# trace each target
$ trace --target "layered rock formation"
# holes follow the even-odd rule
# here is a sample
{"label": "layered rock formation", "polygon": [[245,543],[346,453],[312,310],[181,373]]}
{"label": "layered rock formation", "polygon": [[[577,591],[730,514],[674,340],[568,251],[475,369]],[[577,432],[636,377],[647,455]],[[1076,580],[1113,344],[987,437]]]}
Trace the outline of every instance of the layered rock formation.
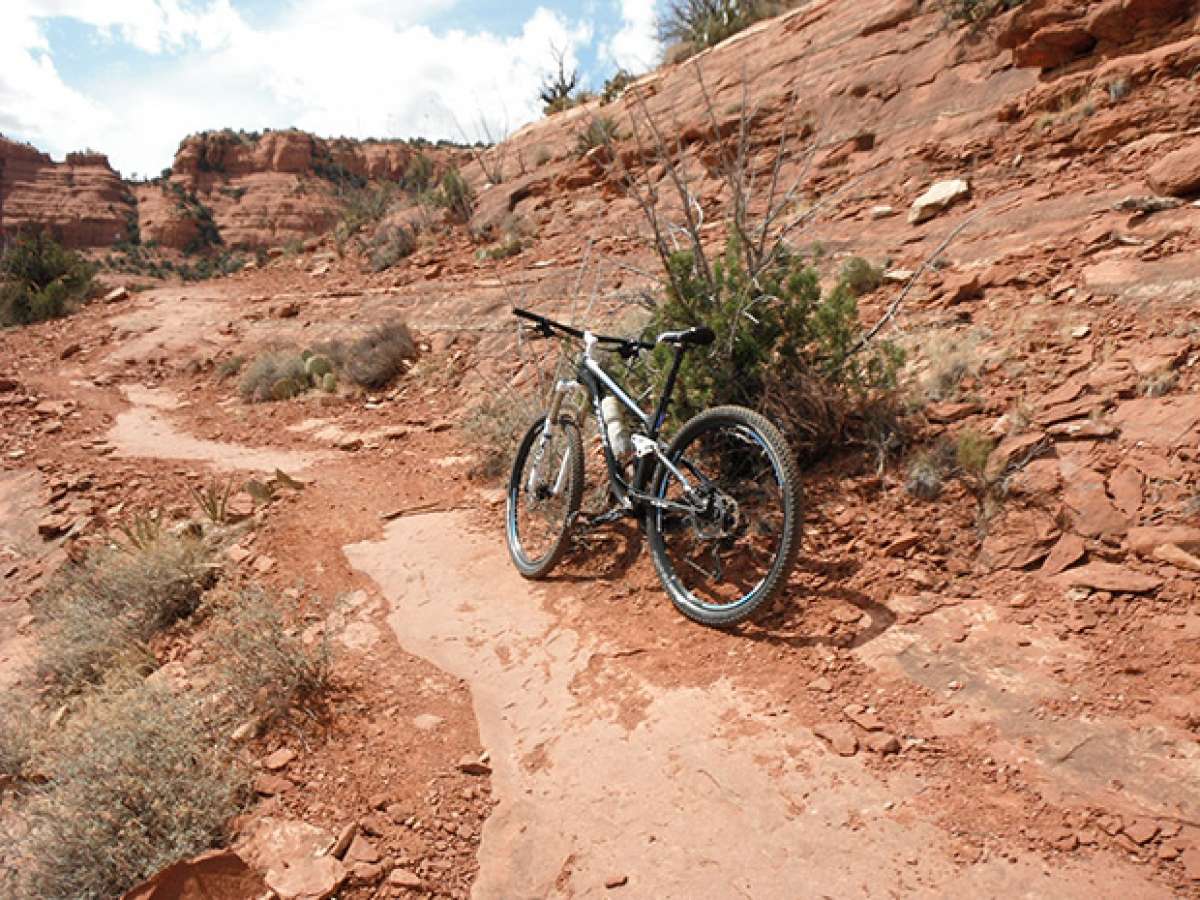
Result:
{"label": "layered rock formation", "polygon": [[0,138],[0,233],[34,223],[49,226],[63,243],[72,247],[108,246],[127,238],[136,219],[135,201],[129,189],[102,154],[89,152],[70,154],[61,164],[31,146]]}

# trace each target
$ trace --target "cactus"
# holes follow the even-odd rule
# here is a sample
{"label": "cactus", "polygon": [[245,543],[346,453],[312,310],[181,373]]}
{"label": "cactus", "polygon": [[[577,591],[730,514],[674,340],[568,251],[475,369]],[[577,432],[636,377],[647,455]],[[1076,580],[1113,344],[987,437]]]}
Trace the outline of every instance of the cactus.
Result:
{"label": "cactus", "polygon": [[329,357],[322,355],[313,355],[306,360],[305,368],[308,375],[315,385],[320,385],[325,375],[327,375],[333,372],[333,364]]}
{"label": "cactus", "polygon": [[316,355],[311,349],[304,349],[300,355],[302,360],[306,363],[310,359]]}
{"label": "cactus", "polygon": [[320,385],[323,391],[331,394],[336,392],[337,388],[337,380],[336,375],[330,372],[323,375]]}
{"label": "cactus", "polygon": [[279,401],[287,400],[294,397],[302,391],[302,387],[293,378],[283,378],[274,383],[271,390],[271,396],[274,400]]}

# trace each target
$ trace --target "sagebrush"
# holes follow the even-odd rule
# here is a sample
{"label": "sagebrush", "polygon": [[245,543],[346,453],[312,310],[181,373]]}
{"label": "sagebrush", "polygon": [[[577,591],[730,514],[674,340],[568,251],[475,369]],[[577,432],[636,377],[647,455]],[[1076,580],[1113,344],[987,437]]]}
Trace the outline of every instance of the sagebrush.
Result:
{"label": "sagebrush", "polygon": [[154,661],[146,643],[152,636],[195,611],[216,575],[210,548],[198,539],[161,532],[157,536],[147,535],[143,543],[97,548],[78,563],[69,564],[57,574],[35,600],[35,612],[44,627],[37,666],[41,674],[54,688],[70,694],[102,680],[113,669],[146,667]]}
{"label": "sagebrush", "polygon": [[5,842],[10,868],[0,878],[5,895],[32,900],[86,900],[115,897],[172,863],[222,844],[229,837],[228,823],[241,808],[246,795],[247,771],[223,748],[195,702],[142,683],[135,686],[103,691],[91,698],[57,739],[55,751],[47,761],[46,784],[25,797],[20,808],[20,829]]}

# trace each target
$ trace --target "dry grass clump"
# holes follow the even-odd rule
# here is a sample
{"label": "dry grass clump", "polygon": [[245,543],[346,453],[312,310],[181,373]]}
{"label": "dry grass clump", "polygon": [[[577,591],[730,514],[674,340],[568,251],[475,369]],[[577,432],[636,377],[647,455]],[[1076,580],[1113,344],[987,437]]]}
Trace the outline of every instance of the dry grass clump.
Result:
{"label": "dry grass clump", "polygon": [[462,426],[469,447],[473,450],[477,460],[474,473],[486,479],[493,480],[507,476],[519,445],[534,418],[533,405],[514,396],[493,394],[470,410]]}
{"label": "dry grass clump", "polygon": [[259,591],[245,591],[217,624],[211,637],[217,656],[218,673],[233,714],[243,717],[254,715],[262,725],[278,720],[293,709],[311,708],[330,686],[332,654],[327,634],[311,645],[306,643],[287,622],[275,603]]}
{"label": "dry grass clump", "polygon": [[38,728],[31,712],[32,698],[18,696],[12,692],[0,697],[0,774],[19,778],[28,773],[28,766],[35,757]]}
{"label": "dry grass clump", "polygon": [[138,543],[95,550],[79,563],[68,565],[51,582],[36,600],[36,611],[44,626],[38,669],[59,690],[71,694],[101,680],[111,670],[127,666],[138,667],[153,661],[146,643],[151,636],[195,611],[216,573],[209,549],[198,539],[146,532]]}
{"label": "dry grass clump", "polygon": [[403,373],[417,357],[416,342],[408,326],[404,322],[392,321],[376,327],[346,348],[344,366],[346,374],[357,384],[367,389],[378,389],[386,386]]}
{"label": "dry grass clump", "polygon": [[415,229],[400,225],[386,225],[378,229],[371,241],[368,249],[371,271],[376,272],[385,271],[417,250],[417,233]]}
{"label": "dry grass clump", "polygon": [[961,395],[960,386],[964,380],[978,376],[985,363],[979,348],[978,335],[937,334],[922,342],[919,349],[927,361],[927,368],[919,379],[917,385],[920,398],[928,402],[938,402],[956,399]]}
{"label": "dry grass clump", "polygon": [[239,385],[240,396],[247,402],[262,402],[287,399],[307,389],[308,379],[305,360],[302,355],[292,350],[274,350],[258,355],[246,368]]}
{"label": "dry grass clump", "polygon": [[144,684],[97,694],[70,725],[47,768],[48,783],[22,799],[18,832],[6,837],[0,857],[0,892],[7,896],[45,900],[115,897],[169,864],[221,844],[227,837],[227,823],[241,808],[247,777],[234,758],[223,750],[192,703]]}

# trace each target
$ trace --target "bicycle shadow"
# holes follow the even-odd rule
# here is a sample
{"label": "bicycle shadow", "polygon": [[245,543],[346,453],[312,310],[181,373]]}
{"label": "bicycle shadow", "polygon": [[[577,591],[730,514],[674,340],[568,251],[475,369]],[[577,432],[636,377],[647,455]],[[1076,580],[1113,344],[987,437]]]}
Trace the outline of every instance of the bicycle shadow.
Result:
{"label": "bicycle shadow", "polygon": [[[772,610],[742,628],[740,636],[752,641],[798,648],[824,646],[850,650],[864,646],[889,630],[897,622],[897,616],[885,605],[861,592],[845,586],[845,582],[859,567],[853,562],[830,563],[814,560],[801,560],[796,567],[798,572],[822,577],[822,586],[808,590],[792,587],[776,600]],[[828,614],[820,615],[822,606],[852,605],[866,615],[867,620],[856,623],[841,621],[839,626],[830,627]],[[825,624],[825,633],[813,633],[815,612]]]}
{"label": "bicycle shadow", "polygon": [[551,583],[618,582],[627,579],[629,570],[642,554],[644,547],[644,536],[637,524],[630,522],[616,522],[577,536],[573,545],[559,568],[545,580]]}

